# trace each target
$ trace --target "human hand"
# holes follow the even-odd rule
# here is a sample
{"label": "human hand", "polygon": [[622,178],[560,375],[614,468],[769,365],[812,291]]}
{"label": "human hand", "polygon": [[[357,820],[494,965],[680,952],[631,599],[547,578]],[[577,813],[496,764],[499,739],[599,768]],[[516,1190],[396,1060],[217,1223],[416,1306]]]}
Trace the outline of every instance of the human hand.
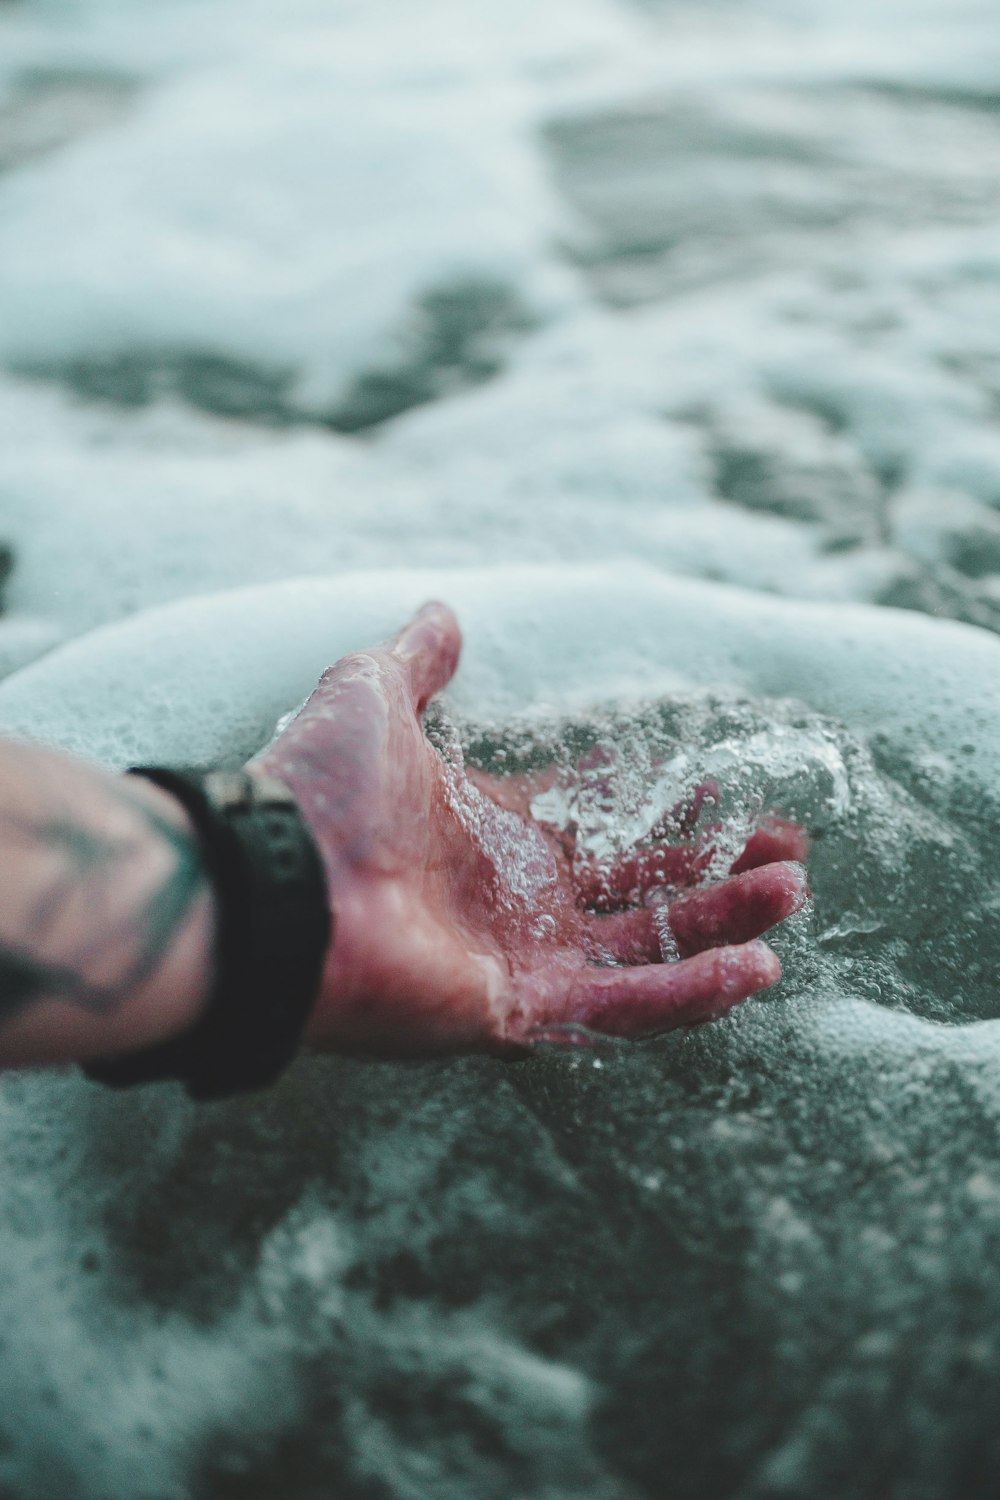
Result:
{"label": "human hand", "polygon": [[[428,703],[452,679],[462,644],[457,620],[445,605],[430,604],[390,642],[337,661],[292,723],[247,769],[280,778],[293,792],[323,854],[337,927],[306,1038],[319,1047],[400,1055],[465,1051],[518,1052],[535,1039],[575,1027],[633,1037],[708,1021],[780,978],[780,963],[758,936],[802,907],[809,894],[801,861],[809,847],[803,829],[774,817],[755,833],[725,881],[698,887],[706,862],[701,846],[641,848],[600,869],[578,858],[566,833],[533,820],[529,806],[539,784],[530,777],[493,778],[446,759],[424,736],[421,720]],[[665,905],[676,961],[661,962],[662,913],[640,904],[651,889],[689,887]]]}

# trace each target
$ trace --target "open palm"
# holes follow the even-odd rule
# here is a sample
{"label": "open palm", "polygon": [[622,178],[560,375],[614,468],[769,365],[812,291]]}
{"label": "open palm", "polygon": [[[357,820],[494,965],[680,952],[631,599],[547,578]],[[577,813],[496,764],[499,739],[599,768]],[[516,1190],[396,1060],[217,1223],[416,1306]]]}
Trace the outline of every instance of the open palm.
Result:
{"label": "open palm", "polygon": [[[574,1026],[631,1037],[710,1020],[780,978],[780,964],[759,935],[800,908],[808,896],[804,869],[805,835],[797,826],[773,818],[755,834],[725,881],[699,886],[706,862],[703,849],[647,846],[599,870],[578,857],[567,834],[532,819],[533,778],[494,778],[470,771],[429,744],[420,722],[428,701],[450,681],[458,662],[462,635],[448,607],[428,604],[390,643],[343,658],[326,672],[312,697],[281,736],[248,768],[279,777],[292,789],[324,855],[336,931],[307,1037],[316,1045],[344,1050],[421,1054],[471,1050],[507,1052]],[[665,910],[672,951],[663,963],[664,916],[642,903],[649,889],[684,887]]]}

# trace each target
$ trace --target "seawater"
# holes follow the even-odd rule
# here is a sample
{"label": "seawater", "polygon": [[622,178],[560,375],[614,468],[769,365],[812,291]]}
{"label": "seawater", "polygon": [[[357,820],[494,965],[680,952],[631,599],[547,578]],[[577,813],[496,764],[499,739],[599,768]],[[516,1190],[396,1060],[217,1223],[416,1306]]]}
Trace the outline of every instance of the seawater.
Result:
{"label": "seawater", "polygon": [[[465,786],[461,768],[560,770],[535,807],[608,859],[677,810],[676,839],[716,823],[719,875],[763,810],[775,807],[811,828],[813,905],[777,935],[784,983],[719,1024],[634,1045],[559,1034],[514,1066],[481,1059],[405,1065],[306,1056],[270,1095],[197,1110],[168,1087],[117,1099],[69,1075],[7,1077],[1,1084],[0,1489],[23,1500],[248,1496],[487,1497],[963,1497],[996,1492],[1000,1234],[1000,748],[1000,195],[1000,23],[987,0],[497,3],[208,0],[23,0],[0,7],[0,536],[13,555],[0,630],[0,726],[121,766],[140,760],[235,764],[261,746],[333,657],[383,636],[428,595],[453,601],[467,633],[463,665],[433,730],[453,754],[456,798],[503,865],[509,841]],[[510,898],[528,907],[546,868],[529,860],[512,873]],[[706,784],[719,791],[688,828],[683,810]]]}

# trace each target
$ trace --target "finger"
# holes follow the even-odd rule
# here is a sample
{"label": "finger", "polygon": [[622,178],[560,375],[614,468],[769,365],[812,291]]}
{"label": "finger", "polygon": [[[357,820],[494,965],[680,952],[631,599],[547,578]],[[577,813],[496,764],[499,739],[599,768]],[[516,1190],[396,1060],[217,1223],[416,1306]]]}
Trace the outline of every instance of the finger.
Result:
{"label": "finger", "polygon": [[[718,827],[705,829],[700,842],[672,847],[660,845],[639,849],[607,861],[578,858],[574,866],[574,881],[578,904],[598,912],[609,912],[623,907],[640,905],[649,891],[665,886],[683,887],[693,885],[709,868],[715,853],[715,837],[720,831]],[[784,862],[805,863],[810,851],[808,832],[800,825],[772,813],[760,825],[730,868],[730,873],[735,875],[773,863]]]}
{"label": "finger", "polygon": [[673,965],[652,965],[628,969],[589,969],[579,972],[559,1016],[545,1019],[573,1023],[610,1034],[636,1037],[719,1018],[749,996],[775,984],[781,977],[780,961],[764,943],[756,942],[741,946],[714,949]]}
{"label": "finger", "polygon": [[403,664],[408,677],[413,706],[418,715],[423,713],[429,701],[449,683],[457,667],[462,645],[461,631],[454,613],[444,603],[432,602],[425,605],[389,644],[390,654]]}
{"label": "finger", "polygon": [[686,892],[671,901],[667,914],[669,929],[683,958],[726,945],[742,944],[758,937],[803,908],[810,896],[806,871],[801,864],[780,862],[749,870],[713,886]]}
{"label": "finger", "polygon": [[711,860],[713,848],[688,845],[672,848],[660,845],[635,851],[606,861],[580,857],[574,864],[574,884],[578,904],[597,912],[608,912],[624,906],[640,904],[648,891],[657,887],[690,885],[705,871]]}
{"label": "finger", "polygon": [[592,956],[597,959],[627,965],[634,965],[661,962],[664,957],[659,930],[651,910],[643,909],[590,916],[586,923],[587,938],[592,947]]}
{"label": "finger", "polygon": [[810,840],[807,831],[800,825],[775,814],[770,814],[761,823],[749,840],[742,853],[731,867],[731,873],[735,875],[773,862],[788,861],[805,863],[810,851]]}
{"label": "finger", "polygon": [[647,908],[590,917],[586,930],[597,955],[624,964],[656,963],[672,957],[663,951],[665,938],[683,959],[714,947],[742,944],[757,938],[803,908],[810,896],[805,869],[798,864],[782,863],[753,870],[715,886],[684,893],[655,910]]}
{"label": "finger", "polygon": [[386,698],[386,660],[396,662],[396,670],[390,674],[395,681],[400,666],[416,712],[422,713],[429,699],[446,685],[456,669],[461,648],[461,632],[453,612],[444,604],[432,603],[424,606],[394,638],[380,646],[352,652],[336,661],[324,671],[315,690],[274,743],[257,759],[261,763],[273,759],[273,750],[317,737],[327,742],[331,724],[337,719],[339,741],[361,740],[369,727],[383,720],[377,706]]}

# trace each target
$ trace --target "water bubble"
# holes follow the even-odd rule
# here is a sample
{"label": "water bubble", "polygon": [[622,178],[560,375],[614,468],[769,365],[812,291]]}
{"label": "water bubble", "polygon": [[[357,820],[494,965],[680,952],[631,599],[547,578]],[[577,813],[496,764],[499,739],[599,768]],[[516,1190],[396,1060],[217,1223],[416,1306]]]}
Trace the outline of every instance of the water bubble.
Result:
{"label": "water bubble", "polygon": [[844,939],[860,935],[865,936],[874,934],[884,930],[885,923],[881,918],[873,917],[865,918],[852,911],[845,911],[837,921],[822,932],[818,938],[820,944],[828,945]]}
{"label": "water bubble", "polygon": [[648,892],[645,899],[645,904],[651,913],[656,931],[662,963],[675,963],[681,961],[681,954],[670,923],[669,912],[669,903],[673,893],[666,888],[661,887]]}
{"label": "water bubble", "polygon": [[555,936],[557,928],[554,917],[543,915],[536,919],[532,928],[533,936],[540,940],[548,939]]}

